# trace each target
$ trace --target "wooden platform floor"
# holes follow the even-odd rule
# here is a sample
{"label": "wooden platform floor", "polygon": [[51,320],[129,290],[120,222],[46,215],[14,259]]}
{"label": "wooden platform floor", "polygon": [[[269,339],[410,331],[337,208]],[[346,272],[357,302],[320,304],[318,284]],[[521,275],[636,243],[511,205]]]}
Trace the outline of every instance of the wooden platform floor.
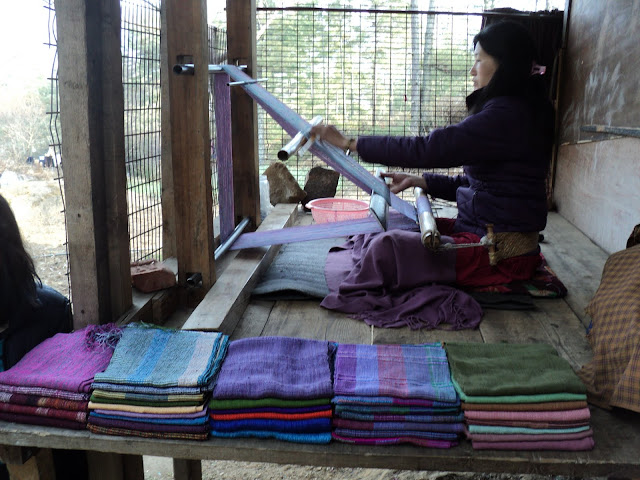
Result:
{"label": "wooden platform floor", "polygon": [[[611,412],[592,407],[592,422],[596,447],[590,452],[562,452],[474,451],[465,439],[459,446],[447,450],[429,449],[406,445],[382,447],[353,446],[334,442],[328,445],[301,445],[273,440],[241,439],[212,439],[202,442],[152,440],[132,437],[112,437],[72,431],[0,422],[0,444],[35,447],[82,449],[120,454],[161,456],[193,460],[229,460],[338,467],[356,467],[455,472],[528,473],[582,477],[640,478],[640,415],[623,411]],[[254,336],[291,336],[348,343],[417,343],[437,341],[504,342],[520,343],[539,342],[549,343],[577,369],[591,358],[591,351],[585,336],[585,326],[589,321],[583,310],[598,287],[602,270],[608,255],[557,214],[551,214],[542,250],[552,268],[569,289],[569,295],[563,299],[535,299],[535,310],[524,311],[487,310],[479,329],[468,331],[412,331],[408,329],[372,329],[361,322],[319,307],[319,301],[250,301],[230,335],[232,340]]]}

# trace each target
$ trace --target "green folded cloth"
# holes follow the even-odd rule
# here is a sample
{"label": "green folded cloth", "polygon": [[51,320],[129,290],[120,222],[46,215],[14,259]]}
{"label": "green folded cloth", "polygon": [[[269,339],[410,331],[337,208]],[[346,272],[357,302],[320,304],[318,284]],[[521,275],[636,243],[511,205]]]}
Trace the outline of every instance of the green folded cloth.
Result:
{"label": "green folded cloth", "polygon": [[[540,401],[583,399],[586,394],[585,386],[565,359],[559,357],[555,349],[549,344],[461,343],[451,342],[444,345],[448,358],[454,385],[462,400],[480,403],[484,403],[472,397],[531,396],[531,399],[524,397],[524,401],[535,401],[536,397],[545,399]],[[565,398],[556,394],[574,394]]]}

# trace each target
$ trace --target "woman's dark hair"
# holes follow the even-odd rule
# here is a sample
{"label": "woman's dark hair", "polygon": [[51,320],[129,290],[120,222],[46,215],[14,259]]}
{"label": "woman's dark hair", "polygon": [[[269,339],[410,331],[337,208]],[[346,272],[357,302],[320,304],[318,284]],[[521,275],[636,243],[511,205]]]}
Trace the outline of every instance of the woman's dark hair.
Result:
{"label": "woman's dark hair", "polygon": [[17,222],[10,206],[4,197],[0,194],[0,306],[3,316],[7,314],[10,319],[11,314],[22,305],[27,304],[35,306],[38,302],[36,288],[42,284],[36,272],[32,258],[25,249]]}
{"label": "woman's dark hair", "polygon": [[531,100],[539,100],[546,97],[544,82],[536,75],[531,75],[532,67],[537,58],[536,48],[531,36],[525,27],[513,21],[501,21],[490,25],[481,30],[473,39],[474,48],[479,43],[484,51],[498,62],[498,67],[488,84],[483,88],[477,91],[469,105],[470,113],[474,113],[480,110],[489,99],[500,96],[516,96],[525,97]]}

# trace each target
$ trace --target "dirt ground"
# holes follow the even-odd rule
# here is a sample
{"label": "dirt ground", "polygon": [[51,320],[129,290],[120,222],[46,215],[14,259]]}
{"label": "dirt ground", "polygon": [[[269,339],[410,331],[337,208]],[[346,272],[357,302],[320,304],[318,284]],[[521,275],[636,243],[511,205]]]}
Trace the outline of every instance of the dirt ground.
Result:
{"label": "dirt ground", "polygon": [[[57,179],[58,173],[55,168],[44,168],[38,165],[4,165],[0,162],[0,193],[10,203],[18,222],[26,246],[33,258],[38,273],[43,282],[68,296],[69,286],[67,277],[66,240],[61,187]],[[204,480],[220,479],[235,480],[281,480],[285,479],[326,480],[350,479],[371,480],[503,480],[509,479],[532,480],[559,480],[564,478],[533,475],[511,475],[404,471],[377,469],[314,467],[260,463],[224,461],[203,461],[202,466]],[[145,480],[169,480],[173,478],[172,459],[159,457],[144,457]]]}

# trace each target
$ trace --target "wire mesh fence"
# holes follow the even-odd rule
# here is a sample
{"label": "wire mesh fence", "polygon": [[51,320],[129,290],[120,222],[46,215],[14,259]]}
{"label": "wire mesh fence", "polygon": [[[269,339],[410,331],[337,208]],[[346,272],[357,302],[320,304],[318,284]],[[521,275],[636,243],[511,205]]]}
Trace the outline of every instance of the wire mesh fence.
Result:
{"label": "wire mesh fence", "polygon": [[162,259],[162,211],[161,196],[162,186],[161,163],[161,130],[160,37],[161,33],[160,0],[147,1],[121,0],[121,31],[122,77],[124,101],[125,148],[125,162],[127,178],[127,197],[131,260],[136,261],[151,258]]}

